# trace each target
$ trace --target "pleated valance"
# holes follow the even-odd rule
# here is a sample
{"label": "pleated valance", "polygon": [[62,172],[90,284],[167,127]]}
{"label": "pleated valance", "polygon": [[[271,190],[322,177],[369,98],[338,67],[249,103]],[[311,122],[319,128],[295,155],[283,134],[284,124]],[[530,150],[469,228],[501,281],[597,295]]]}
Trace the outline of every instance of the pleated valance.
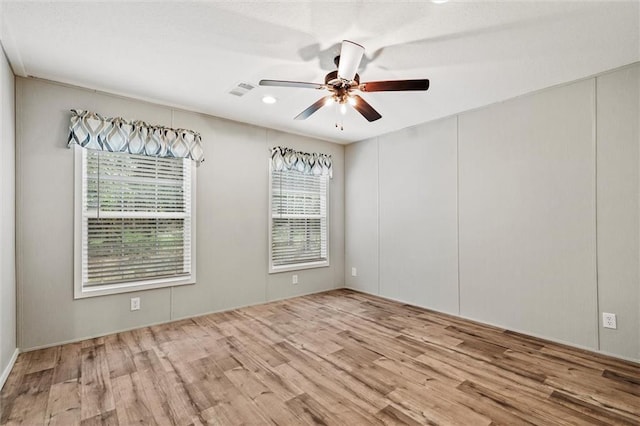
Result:
{"label": "pleated valance", "polygon": [[296,170],[305,174],[320,175],[327,175],[332,178],[332,160],[330,155],[318,153],[309,153],[299,152],[289,148],[279,147],[273,147],[271,154],[271,158],[273,170],[279,171],[286,170]]}
{"label": "pleated valance", "polygon": [[120,117],[108,118],[92,112],[81,110],[71,110],[70,131],[68,142],[69,147],[76,144],[88,149],[116,152],[124,152],[132,154],[161,157],[190,158],[199,165],[204,159],[201,138],[200,134],[190,130],[180,129],[174,129],[156,125],[150,125],[142,121],[128,121]]}

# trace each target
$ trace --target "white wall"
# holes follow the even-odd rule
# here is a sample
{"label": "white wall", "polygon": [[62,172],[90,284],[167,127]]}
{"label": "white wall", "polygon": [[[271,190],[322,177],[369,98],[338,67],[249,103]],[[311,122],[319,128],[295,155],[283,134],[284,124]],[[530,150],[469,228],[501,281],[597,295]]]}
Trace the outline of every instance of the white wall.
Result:
{"label": "white wall", "polygon": [[3,384],[16,351],[16,290],[15,267],[15,127],[14,76],[0,44],[0,389]]}
{"label": "white wall", "polygon": [[[363,142],[347,145],[345,152],[345,170],[346,174],[345,189],[345,207],[350,205],[349,214],[345,214],[345,238],[346,272],[345,282],[348,287],[374,294],[379,294],[379,261],[378,220],[378,142],[376,138]],[[352,267],[356,267],[356,276],[352,276]]]}
{"label": "white wall", "polygon": [[603,351],[622,354],[640,359],[640,249],[639,244],[640,222],[639,194],[640,190],[639,146],[640,138],[639,126],[640,120],[640,66],[636,65],[597,77],[597,222],[598,260],[598,299],[600,312],[617,313],[618,330],[600,328],[600,346]]}
{"label": "white wall", "polygon": [[[640,336],[639,169],[640,68],[638,64],[599,76],[554,88],[347,146],[344,156],[347,169],[345,220],[347,224],[345,274],[346,286],[515,330],[635,360],[640,360]],[[600,321],[602,311],[618,314],[618,330],[603,329]],[[358,277],[351,277],[351,267],[358,268]],[[377,257],[371,247],[379,247]]]}
{"label": "white wall", "polygon": [[457,275],[458,258],[456,232],[457,227],[456,172],[456,119],[452,118],[434,122],[427,126],[417,126],[379,137],[379,187],[380,293],[395,299],[411,301],[419,305],[427,305],[437,310],[450,313],[457,313],[458,302]]}
{"label": "white wall", "polygon": [[597,347],[595,228],[595,188],[594,81],[586,80],[460,115],[459,120],[460,278],[461,282],[460,315],[591,348]]}
{"label": "white wall", "polygon": [[[344,286],[344,187],[343,146],[203,115],[40,80],[18,78],[16,87],[17,115],[17,224],[19,311],[19,347],[28,349],[201,314]],[[206,161],[197,170],[197,281],[195,285],[73,300],[73,154],[66,146],[70,108],[88,109],[109,116],[120,116],[168,126],[189,128],[202,133]],[[314,151],[332,154],[335,171],[330,186],[330,267],[298,271],[299,284],[293,287],[290,273],[268,274],[268,169],[269,147],[278,144],[308,152]],[[129,311],[129,297],[141,296],[141,311]]]}

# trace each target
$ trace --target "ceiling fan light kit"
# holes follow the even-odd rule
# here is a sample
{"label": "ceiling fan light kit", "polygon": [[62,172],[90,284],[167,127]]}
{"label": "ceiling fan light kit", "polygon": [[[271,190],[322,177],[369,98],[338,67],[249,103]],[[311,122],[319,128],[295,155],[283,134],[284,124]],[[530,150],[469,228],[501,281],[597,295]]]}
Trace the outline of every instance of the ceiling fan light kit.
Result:
{"label": "ceiling fan light kit", "polygon": [[[258,85],[265,86],[290,87],[300,88],[323,89],[328,90],[331,94],[320,99],[296,116],[294,120],[302,120],[306,119],[322,107],[337,103],[342,114],[346,114],[346,104],[350,105],[371,123],[382,117],[370,104],[357,94],[351,93],[356,90],[363,92],[408,91],[426,91],[429,87],[429,79],[379,81],[360,83],[360,77],[357,72],[364,53],[364,47],[351,41],[343,40],[340,55],[336,57],[334,61],[339,69],[326,74],[324,84],[281,80],[261,80]],[[335,124],[342,130],[344,126]]]}

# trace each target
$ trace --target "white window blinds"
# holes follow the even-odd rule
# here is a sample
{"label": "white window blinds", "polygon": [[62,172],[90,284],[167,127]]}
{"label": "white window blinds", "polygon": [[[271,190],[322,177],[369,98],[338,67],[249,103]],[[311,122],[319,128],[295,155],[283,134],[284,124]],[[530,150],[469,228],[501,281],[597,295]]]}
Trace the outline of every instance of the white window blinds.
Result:
{"label": "white window blinds", "polygon": [[316,266],[323,266],[328,263],[328,219],[327,210],[328,176],[307,174],[294,170],[286,170],[278,171],[272,170],[271,175],[271,267],[272,271],[288,266],[294,269],[311,265]]}
{"label": "white window blinds", "polygon": [[189,279],[192,271],[192,235],[191,228],[192,212],[191,165],[189,159],[162,158],[82,149],[83,162],[82,175],[82,222],[81,261],[82,289],[87,290],[130,286],[136,284],[168,282]]}

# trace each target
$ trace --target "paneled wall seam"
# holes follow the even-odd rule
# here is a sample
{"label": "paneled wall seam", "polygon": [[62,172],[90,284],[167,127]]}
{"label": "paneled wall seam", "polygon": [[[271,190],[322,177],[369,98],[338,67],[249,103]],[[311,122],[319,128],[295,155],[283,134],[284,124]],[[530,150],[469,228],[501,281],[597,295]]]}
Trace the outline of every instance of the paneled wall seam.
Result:
{"label": "paneled wall seam", "polygon": [[376,137],[377,154],[376,158],[377,164],[376,176],[377,182],[376,181],[377,204],[377,210],[376,214],[377,220],[377,227],[376,231],[377,239],[376,241],[377,245],[377,290],[377,294],[380,295],[381,293],[380,262],[381,258],[380,253],[380,191],[380,138]]}
{"label": "paneled wall seam", "polygon": [[459,113],[456,116],[456,209],[457,233],[456,237],[457,253],[457,293],[458,315],[461,315],[460,291],[461,287],[460,282],[461,281],[460,276],[460,174],[459,151]]}
{"label": "paneled wall seam", "polygon": [[[18,313],[17,324],[17,347],[22,348],[24,341],[24,279],[22,263],[23,255],[23,243],[16,244],[16,290],[17,299],[16,308]],[[16,180],[15,184],[16,194],[16,221],[21,217],[22,207],[22,178],[21,155],[21,145],[15,142],[16,174]],[[16,96],[15,102],[17,106],[15,111],[16,119],[15,135],[16,141],[22,137],[22,122],[18,122],[18,116],[22,116],[21,112],[22,106],[22,86],[16,78],[14,91]],[[23,221],[20,219],[20,225],[16,224],[16,240],[21,242]],[[20,97],[17,96],[19,91]]]}
{"label": "paneled wall seam", "polygon": [[[346,259],[347,248],[346,241],[346,223],[347,219],[346,214],[346,152],[346,145],[343,149],[343,160],[342,169],[344,174],[343,185],[342,203],[343,207],[342,214],[343,234],[342,243],[343,263],[342,279],[341,277],[342,283],[341,288],[347,288],[347,271],[346,273],[348,267]],[[337,270],[336,273],[340,276]]]}
{"label": "paneled wall seam", "polygon": [[17,188],[18,182],[17,175],[18,159],[17,154],[18,146],[17,142],[18,128],[18,83],[12,66],[14,85],[13,90],[14,102],[14,138],[13,142],[14,146],[14,216],[14,262],[15,308],[16,317],[15,322],[15,328],[16,350],[20,349],[19,336],[20,328],[18,314],[18,300],[19,296],[18,289],[18,244],[17,225],[18,215],[17,211],[18,205],[18,192]]}
{"label": "paneled wall seam", "polygon": [[595,266],[596,316],[595,320],[596,332],[596,341],[597,349],[601,351],[600,306],[600,302],[598,252],[599,245],[598,232],[598,145],[597,128],[598,124],[597,99],[597,83],[598,77],[593,77],[593,129],[592,127],[593,134],[594,164],[594,191],[595,213],[594,221],[595,255]]}
{"label": "paneled wall seam", "polygon": [[[169,319],[170,321],[174,319],[174,287],[170,287],[169,298]],[[170,118],[170,126],[171,128],[175,128],[174,123],[174,115],[175,111],[172,107],[170,110],[171,113]],[[197,236],[197,232],[196,230],[196,234]]]}
{"label": "paneled wall seam", "polygon": [[[269,140],[269,130],[265,128],[264,131],[264,139],[266,148],[265,151],[269,153],[271,148]],[[267,302],[269,301],[269,297],[268,290],[269,292],[268,278],[265,278],[264,283],[264,301]],[[265,219],[265,228],[267,231],[267,235],[269,229],[271,218],[271,212],[267,212]],[[269,241],[269,235],[266,236],[267,241]],[[267,172],[269,174],[272,172],[268,169]],[[267,259],[267,262],[271,262],[271,259]],[[267,177],[267,182],[269,181]],[[269,191],[269,188],[266,189]]]}

